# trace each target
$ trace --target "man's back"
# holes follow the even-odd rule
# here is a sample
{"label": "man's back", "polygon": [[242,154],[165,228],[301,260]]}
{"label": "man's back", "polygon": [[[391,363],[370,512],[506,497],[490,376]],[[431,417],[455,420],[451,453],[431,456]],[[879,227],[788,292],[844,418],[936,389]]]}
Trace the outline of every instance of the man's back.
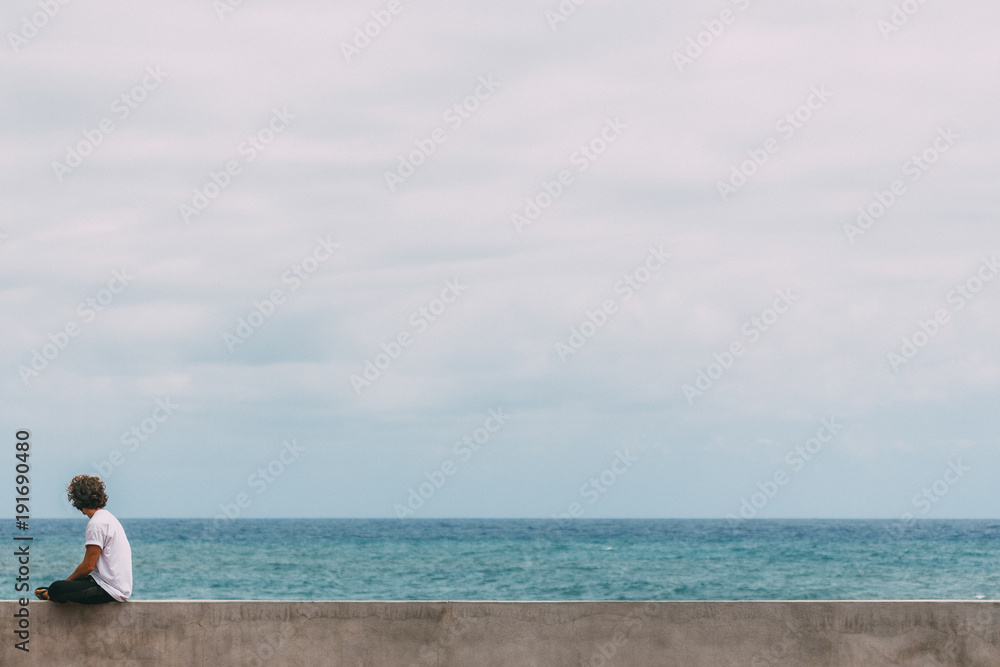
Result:
{"label": "man's back", "polygon": [[132,590],[131,548],[123,527],[116,517],[104,508],[97,510],[88,522],[85,535],[85,545],[95,545],[101,547],[101,553],[91,575],[99,585],[118,601],[125,601],[130,597]]}

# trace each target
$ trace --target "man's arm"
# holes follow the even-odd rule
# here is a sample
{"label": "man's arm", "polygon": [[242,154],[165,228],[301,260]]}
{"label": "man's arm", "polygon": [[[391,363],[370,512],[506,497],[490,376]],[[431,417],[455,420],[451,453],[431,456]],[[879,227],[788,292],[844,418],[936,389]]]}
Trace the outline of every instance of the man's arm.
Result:
{"label": "man's arm", "polygon": [[66,580],[71,581],[82,579],[89,575],[95,568],[99,557],[102,551],[101,547],[97,545],[86,545],[86,550],[84,558],[82,562]]}

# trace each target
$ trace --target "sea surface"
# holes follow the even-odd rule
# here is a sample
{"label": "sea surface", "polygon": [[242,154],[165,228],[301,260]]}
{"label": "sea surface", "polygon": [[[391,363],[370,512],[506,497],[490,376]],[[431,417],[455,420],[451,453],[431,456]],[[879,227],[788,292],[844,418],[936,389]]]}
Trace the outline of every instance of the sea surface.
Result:
{"label": "sea surface", "polygon": [[[121,519],[133,547],[134,599],[389,600],[627,600],[1000,599],[1000,520],[926,520],[908,524],[897,521],[827,520],[754,520],[734,523],[724,520],[381,520],[303,519],[214,521],[186,519]],[[82,558],[85,520],[32,520],[30,548],[31,589],[68,576]],[[14,599],[18,565],[11,545],[0,558],[0,573],[5,599]],[[7,545],[15,544],[13,527],[6,534]]]}

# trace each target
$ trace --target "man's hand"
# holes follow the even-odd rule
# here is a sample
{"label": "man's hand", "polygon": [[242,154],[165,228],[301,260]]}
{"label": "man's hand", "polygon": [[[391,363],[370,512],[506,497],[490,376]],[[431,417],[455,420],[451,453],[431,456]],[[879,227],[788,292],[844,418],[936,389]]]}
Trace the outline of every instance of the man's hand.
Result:
{"label": "man's hand", "polygon": [[101,547],[96,545],[86,545],[86,550],[84,559],[76,569],[66,580],[69,581],[79,580],[88,576],[96,566],[99,557],[102,551]]}

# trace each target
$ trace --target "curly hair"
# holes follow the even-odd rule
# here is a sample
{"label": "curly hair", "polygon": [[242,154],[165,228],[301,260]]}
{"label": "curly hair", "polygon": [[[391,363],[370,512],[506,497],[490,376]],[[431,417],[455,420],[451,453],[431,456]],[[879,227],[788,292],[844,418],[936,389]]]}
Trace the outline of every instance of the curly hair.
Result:
{"label": "curly hair", "polygon": [[99,509],[104,507],[108,500],[103,482],[99,477],[80,475],[73,478],[67,489],[67,498],[77,510],[89,509]]}

